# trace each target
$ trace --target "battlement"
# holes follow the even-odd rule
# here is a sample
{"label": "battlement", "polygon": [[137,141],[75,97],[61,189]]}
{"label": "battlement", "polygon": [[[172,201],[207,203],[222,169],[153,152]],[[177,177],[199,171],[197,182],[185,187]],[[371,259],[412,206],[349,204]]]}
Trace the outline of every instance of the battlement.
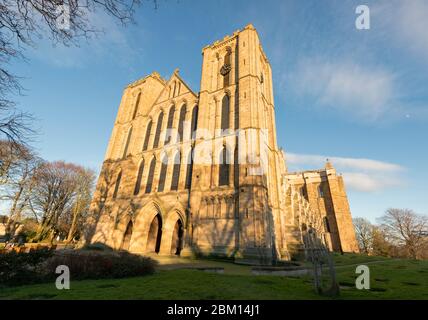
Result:
{"label": "battlement", "polygon": [[207,49],[209,48],[214,49],[222,45],[226,42],[230,41],[236,38],[239,34],[241,32],[245,30],[254,30],[257,32],[256,28],[255,28],[251,23],[247,25],[241,30],[242,29],[238,29],[231,35],[227,35],[220,40],[218,40],[214,41],[214,43],[207,45],[202,48],[202,53]]}
{"label": "battlement", "polygon": [[131,83],[126,86],[126,88],[133,88],[143,83],[149,78],[151,77],[158,80],[159,81],[164,84],[166,84],[167,81],[166,80],[162,78],[158,72],[155,71],[150,74]]}
{"label": "battlement", "polygon": [[[303,226],[318,220],[321,234],[331,242],[330,250],[339,251],[356,251],[357,246],[343,180],[328,160],[324,169],[287,173],[285,152],[278,148],[276,137],[275,112],[273,97],[272,71],[262,47],[259,35],[252,23],[204,47],[202,66],[200,92],[195,94],[182,79],[177,68],[167,80],[154,72],[129,84],[124,92],[90,210],[100,216],[89,241],[105,243],[113,248],[141,254],[154,253],[165,255],[213,255],[230,257],[241,263],[271,264],[276,260],[290,260],[293,249],[303,245],[302,234],[295,235]],[[238,139],[218,132],[239,132],[240,129],[250,129],[245,139]],[[269,134],[265,137],[252,135],[265,129]],[[269,175],[263,170],[262,159],[266,159]],[[114,219],[110,217],[119,212],[124,212]]]}

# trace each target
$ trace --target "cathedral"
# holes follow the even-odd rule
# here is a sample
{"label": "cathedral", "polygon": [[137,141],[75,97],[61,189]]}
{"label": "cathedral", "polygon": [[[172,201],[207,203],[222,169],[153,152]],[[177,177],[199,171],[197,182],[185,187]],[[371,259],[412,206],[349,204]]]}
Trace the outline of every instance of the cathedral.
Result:
{"label": "cathedral", "polygon": [[328,160],[323,169],[300,172],[288,172],[285,153],[277,146],[271,65],[262,47],[256,30],[251,24],[202,49],[203,60],[199,92],[194,92],[181,77],[177,68],[167,81],[155,72],[127,86],[124,90],[92,202],[85,240],[91,243],[102,243],[119,250],[127,250],[133,253],[190,256],[218,256],[232,258],[236,263],[269,264],[298,258],[309,247],[305,237],[310,231],[322,245],[330,251],[345,252],[357,252],[358,248],[343,180]]}

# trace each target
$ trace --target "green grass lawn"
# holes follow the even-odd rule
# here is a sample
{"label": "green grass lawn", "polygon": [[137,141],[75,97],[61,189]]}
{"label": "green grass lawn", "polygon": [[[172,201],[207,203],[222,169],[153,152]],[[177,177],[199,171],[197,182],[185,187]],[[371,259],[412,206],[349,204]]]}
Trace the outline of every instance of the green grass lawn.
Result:
{"label": "green grass lawn", "polygon": [[[224,262],[214,262],[215,266],[226,265],[225,274],[218,274],[195,270],[184,269],[168,270],[162,269],[153,275],[142,277],[121,279],[72,281],[70,290],[57,290],[53,283],[0,289],[0,299],[328,299],[315,294],[310,277],[295,278],[279,276],[256,276],[249,273],[250,268],[238,266]],[[428,261],[399,260],[376,257],[368,257],[357,255],[334,255],[337,267],[337,275],[341,288],[341,293],[339,299],[428,299]],[[367,264],[370,268],[371,290],[356,290],[355,285],[355,264]],[[242,276],[236,273],[242,271]]]}
{"label": "green grass lawn", "polygon": [[346,299],[424,299],[428,299],[428,261],[403,260],[382,258],[380,262],[373,262],[362,263],[370,267],[370,291],[364,290],[357,290],[355,287],[355,266],[347,266],[341,267],[337,264],[337,274],[339,283],[342,289],[341,296]]}
{"label": "green grass lawn", "polygon": [[394,261],[393,259],[379,256],[369,256],[361,254],[346,254],[332,253],[334,260],[336,266],[349,265],[365,263],[371,263],[381,261]]}

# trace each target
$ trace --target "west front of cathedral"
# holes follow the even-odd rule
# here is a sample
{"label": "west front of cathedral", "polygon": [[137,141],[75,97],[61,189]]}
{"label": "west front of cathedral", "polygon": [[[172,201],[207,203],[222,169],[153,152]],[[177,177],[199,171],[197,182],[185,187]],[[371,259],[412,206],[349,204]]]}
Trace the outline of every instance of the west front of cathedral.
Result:
{"label": "west front of cathedral", "polygon": [[91,205],[91,213],[85,236],[87,242],[104,244],[116,249],[127,250],[133,253],[190,256],[220,256],[233,258],[237,263],[271,264],[276,261],[293,259],[308,249],[308,239],[316,239],[318,243],[332,251],[345,252],[357,252],[358,248],[343,180],[328,161],[324,169],[291,173],[287,171],[285,154],[277,145],[271,66],[262,48],[257,31],[251,24],[202,49],[203,60],[200,90],[197,94],[182,80],[177,69],[167,81],[155,72],[129,85],[125,88]]}

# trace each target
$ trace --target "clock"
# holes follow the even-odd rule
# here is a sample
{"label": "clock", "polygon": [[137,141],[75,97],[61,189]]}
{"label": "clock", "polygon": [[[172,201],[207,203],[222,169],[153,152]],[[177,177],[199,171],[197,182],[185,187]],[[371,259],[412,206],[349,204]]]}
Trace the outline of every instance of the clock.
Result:
{"label": "clock", "polygon": [[226,76],[231,70],[232,68],[230,64],[225,64],[221,67],[220,72],[222,76]]}

